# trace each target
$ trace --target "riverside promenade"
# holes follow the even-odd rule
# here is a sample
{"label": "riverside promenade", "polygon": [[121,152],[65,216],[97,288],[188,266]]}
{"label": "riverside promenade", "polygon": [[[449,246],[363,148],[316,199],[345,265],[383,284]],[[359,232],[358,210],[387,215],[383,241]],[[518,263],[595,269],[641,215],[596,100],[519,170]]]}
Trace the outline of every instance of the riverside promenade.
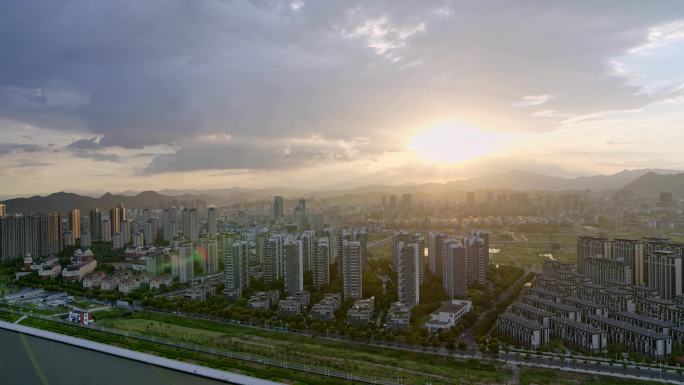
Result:
{"label": "riverside promenade", "polygon": [[74,346],[104,353],[123,358],[203,377],[238,385],[283,385],[280,383],[256,378],[197,365],[122,348],[74,337],[16,324],[0,321],[0,328]]}

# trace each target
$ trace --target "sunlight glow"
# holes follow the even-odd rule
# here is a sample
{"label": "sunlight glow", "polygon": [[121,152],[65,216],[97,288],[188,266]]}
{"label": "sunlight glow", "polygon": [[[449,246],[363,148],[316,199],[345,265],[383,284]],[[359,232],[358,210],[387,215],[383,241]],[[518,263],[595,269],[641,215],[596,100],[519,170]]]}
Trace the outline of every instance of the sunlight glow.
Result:
{"label": "sunlight glow", "polygon": [[490,132],[466,125],[455,123],[449,123],[432,127],[417,134],[409,143],[409,149],[416,152],[427,160],[440,163],[457,163],[476,158],[494,154],[501,150],[512,138],[510,134],[499,132]]}

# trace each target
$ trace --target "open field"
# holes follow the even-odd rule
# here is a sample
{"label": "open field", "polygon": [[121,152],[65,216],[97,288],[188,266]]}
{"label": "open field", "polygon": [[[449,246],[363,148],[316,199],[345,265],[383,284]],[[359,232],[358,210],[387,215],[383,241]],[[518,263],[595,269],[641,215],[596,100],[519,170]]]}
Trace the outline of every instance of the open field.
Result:
{"label": "open field", "polygon": [[393,379],[401,377],[405,383],[423,383],[427,378],[434,384],[458,384],[463,379],[470,383],[504,383],[510,374],[507,369],[477,362],[464,362],[443,357],[439,358],[423,353],[389,350],[381,348],[366,346],[360,351],[359,346],[350,343],[319,339],[284,333],[272,332],[235,325],[179,317],[154,313],[143,313],[129,319],[106,320],[99,325],[153,336],[186,341],[208,346],[295,362],[302,364],[351,371],[370,377]]}
{"label": "open field", "polygon": [[558,370],[534,368],[521,368],[519,377],[520,385],[611,385],[635,385],[656,384],[653,382],[632,380],[617,378],[592,376],[584,374],[570,372],[566,372]]}

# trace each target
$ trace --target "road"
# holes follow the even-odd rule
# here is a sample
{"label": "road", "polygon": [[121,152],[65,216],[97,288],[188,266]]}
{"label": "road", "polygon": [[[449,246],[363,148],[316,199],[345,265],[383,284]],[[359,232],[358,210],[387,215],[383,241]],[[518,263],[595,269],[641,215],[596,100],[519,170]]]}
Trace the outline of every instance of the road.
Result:
{"label": "road", "polygon": [[389,242],[392,240],[393,235],[391,235],[387,237],[382,239],[369,242],[368,241],[367,248],[369,250],[375,248],[380,247]]}
{"label": "road", "polygon": [[519,279],[500,294],[496,302],[486,311],[480,314],[478,320],[474,323],[472,327],[465,331],[460,337],[469,345],[468,351],[473,352],[473,353],[478,351],[474,333],[474,326],[480,322],[485,316],[491,312],[495,311],[496,307],[510,296],[511,292],[517,288],[520,285],[524,284],[525,279],[529,273],[534,271],[534,268],[527,268]]}

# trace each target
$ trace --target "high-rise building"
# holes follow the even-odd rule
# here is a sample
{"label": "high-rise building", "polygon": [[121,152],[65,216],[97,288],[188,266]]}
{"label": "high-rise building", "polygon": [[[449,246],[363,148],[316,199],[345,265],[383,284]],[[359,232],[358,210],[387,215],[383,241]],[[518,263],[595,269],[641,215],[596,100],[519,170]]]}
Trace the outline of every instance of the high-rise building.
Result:
{"label": "high-rise building", "polygon": [[306,205],[305,199],[299,199],[295,207],[294,212],[294,221],[297,226],[299,230],[303,230],[307,228]]}
{"label": "high-rise building", "polygon": [[200,259],[200,263],[202,270],[203,274],[212,274],[218,272],[218,246],[216,238],[205,237],[201,237],[198,241],[198,248]]}
{"label": "high-rise building", "polygon": [[247,267],[248,251],[248,245],[246,241],[240,240],[232,242],[230,247],[225,250],[224,260],[225,266],[225,293],[236,300],[242,296],[242,291],[249,286],[249,280]]}
{"label": "high-rise building", "polygon": [[467,277],[469,283],[478,283],[481,285],[486,285],[486,275],[489,259],[489,233],[479,230],[473,230],[464,240],[464,245],[466,249],[467,265]]}
{"label": "high-rise building", "polygon": [[419,268],[422,263],[421,249],[419,243],[414,242],[410,243],[399,242],[396,251],[398,254],[396,259],[398,263],[395,267],[397,274],[397,285],[398,301],[407,305],[412,306],[418,304],[420,299],[420,273]]}
{"label": "high-rise building", "polygon": [[648,284],[649,288],[657,291],[660,298],[668,300],[672,300],[679,296],[684,295],[683,278],[684,267],[681,254],[671,250],[655,250],[646,255],[646,260],[648,275]]}
{"label": "high-rise building", "polygon": [[162,217],[163,235],[165,241],[170,242],[176,237],[178,231],[177,222],[177,215],[175,207],[171,207],[164,209]]}
{"label": "high-rise building", "polygon": [[324,285],[328,285],[330,281],[330,240],[326,237],[322,237],[317,240],[315,247],[315,251],[313,254],[312,273],[313,287],[319,288]]}
{"label": "high-rise building", "polygon": [[193,242],[197,242],[199,234],[199,225],[197,209],[191,208],[193,209],[185,208],[182,213],[183,217],[183,235],[191,241]]}
{"label": "high-rise building", "polygon": [[293,295],[304,290],[303,279],[304,268],[302,250],[303,248],[302,241],[292,239],[285,242],[283,246],[284,250],[283,253],[285,264],[285,287],[286,291],[289,295]]}
{"label": "high-rise building", "polygon": [[186,283],[191,281],[194,277],[194,252],[192,243],[186,242],[179,245],[178,252],[178,259],[177,274],[180,283]]}
{"label": "high-rise building", "polygon": [[4,215],[0,220],[0,260],[6,261],[19,257],[30,255],[34,257],[55,254],[62,250],[63,243],[62,238],[61,217],[59,213],[41,213],[35,214]]}
{"label": "high-rise building", "polygon": [[467,294],[466,293],[468,283],[467,272],[467,264],[466,249],[460,240],[449,238],[441,240],[439,248],[442,249],[441,253],[444,257],[443,262],[443,286],[450,299]]}
{"label": "high-rise building", "polygon": [[360,242],[350,241],[343,241],[342,245],[341,268],[343,287],[343,295],[345,300],[351,299],[356,300],[361,299],[363,294],[362,277],[363,279],[363,268],[361,246]]}
{"label": "high-rise building", "polygon": [[312,271],[313,256],[315,252],[315,232],[312,230],[304,231],[298,235],[297,239],[302,242],[301,249],[301,253],[303,257],[303,267],[304,271]]}
{"label": "high-rise building", "polygon": [[399,245],[400,243],[407,244],[417,244],[420,260],[417,267],[419,283],[422,284],[424,279],[423,262],[424,251],[425,243],[423,235],[419,233],[411,233],[404,231],[395,231],[393,235],[393,247],[394,265],[396,269],[400,262],[398,258],[400,254]]}
{"label": "high-rise building", "polygon": [[278,224],[282,222],[283,214],[284,216],[284,205],[283,198],[280,196],[275,196],[274,198],[273,209],[273,215],[272,219],[274,223]]}
{"label": "high-rise building", "polygon": [[263,267],[263,277],[266,282],[275,282],[283,278],[283,237],[278,235],[270,236],[265,244]]}
{"label": "high-rise building", "polygon": [[207,224],[207,232],[210,237],[215,237],[217,234],[217,213],[216,208],[213,207],[208,209]]}
{"label": "high-rise building", "polygon": [[447,234],[438,232],[430,232],[428,236],[428,246],[429,268],[430,272],[435,275],[439,277],[443,277],[444,273],[444,268],[443,266],[444,258],[442,242],[450,237]]}
{"label": "high-rise building", "polygon": [[322,237],[328,238],[328,246],[330,257],[330,265],[337,262],[342,260],[338,256],[338,250],[342,247],[337,242],[338,236],[335,232],[335,229],[331,227],[323,228]]}
{"label": "high-rise building", "polygon": [[122,241],[124,245],[130,244],[131,240],[131,225],[130,220],[126,219],[122,221],[121,226],[121,231]]}
{"label": "high-rise building", "polygon": [[147,223],[150,220],[151,216],[151,210],[148,208],[144,208],[142,214],[143,212],[143,223]]}
{"label": "high-rise building", "polygon": [[[604,284],[611,282],[619,282],[637,285],[643,285],[647,279],[645,270],[647,267],[644,260],[644,248],[652,249],[650,245],[659,244],[659,239],[652,239],[653,243],[648,239],[644,242],[634,239],[616,239],[612,240],[601,238],[583,236],[578,238],[577,245],[577,268],[579,272],[588,275],[595,284]],[[663,247],[655,246],[656,250]]]}
{"label": "high-rise building", "polygon": [[4,217],[6,214],[6,205],[4,204],[0,204],[0,218]]}
{"label": "high-rise building", "polygon": [[90,232],[84,229],[81,230],[80,239],[80,243],[81,247],[86,248],[90,247],[92,244],[90,233]]}
{"label": "high-rise building", "polygon": [[90,228],[91,240],[95,241],[96,240],[102,240],[102,216],[101,212],[99,208],[95,207],[90,212]]}
{"label": "high-rise building", "polygon": [[110,218],[111,234],[113,234],[121,231],[121,223],[125,216],[125,210],[122,204],[115,208],[110,211]]}
{"label": "high-rise building", "polygon": [[255,253],[256,263],[260,265],[264,263],[265,258],[265,254],[266,244],[270,236],[270,232],[260,232],[255,237]]}
{"label": "high-rise building", "polygon": [[74,242],[80,238],[81,228],[81,215],[79,209],[72,209],[69,214],[69,230],[71,231]]}
{"label": "high-rise building", "polygon": [[108,218],[103,218],[101,221],[100,232],[101,230],[100,239],[101,241],[106,242],[111,242],[112,240],[112,234],[111,230],[110,219]]}
{"label": "high-rise building", "polygon": [[144,237],[146,245],[154,245],[156,240],[157,234],[157,227],[155,218],[150,218],[144,225]]}

